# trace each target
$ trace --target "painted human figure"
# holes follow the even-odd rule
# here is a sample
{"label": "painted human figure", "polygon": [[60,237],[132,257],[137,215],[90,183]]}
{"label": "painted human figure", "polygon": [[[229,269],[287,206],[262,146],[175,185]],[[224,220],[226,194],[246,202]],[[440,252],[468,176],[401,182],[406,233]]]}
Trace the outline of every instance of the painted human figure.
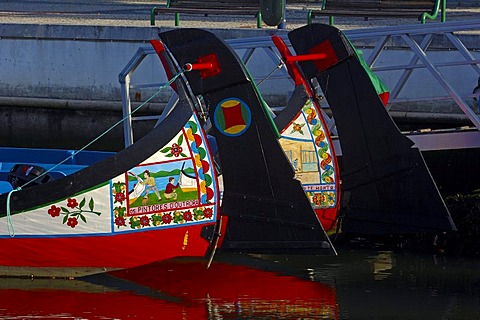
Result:
{"label": "painted human figure", "polygon": [[172,177],[170,177],[165,189],[164,195],[166,199],[170,199],[177,200],[177,194],[174,190],[178,188],[179,187],[179,183],[178,182],[175,186],[174,182],[174,178]]}
{"label": "painted human figure", "polygon": [[146,185],[144,200],[148,200],[148,192],[153,191],[156,195],[159,201],[163,200],[162,199],[158,189],[154,178],[150,176],[150,174],[149,170],[145,170],[144,173],[144,180],[139,182],[140,183],[144,185]]}

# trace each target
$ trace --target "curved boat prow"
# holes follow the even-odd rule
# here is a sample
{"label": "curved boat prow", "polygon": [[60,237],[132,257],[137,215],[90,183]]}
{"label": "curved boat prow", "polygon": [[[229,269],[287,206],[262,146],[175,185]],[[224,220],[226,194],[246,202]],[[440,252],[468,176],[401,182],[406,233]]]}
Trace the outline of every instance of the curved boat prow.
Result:
{"label": "curved boat prow", "polygon": [[333,26],[312,24],[289,32],[288,37],[297,54],[308,54],[325,53],[327,58],[316,61],[304,61],[298,62],[306,78],[310,80],[316,77],[331,108],[336,124],[342,150],[342,188],[345,205],[342,209],[345,215],[342,226],[344,232],[367,234],[409,234],[419,232],[437,232],[455,230],[455,226],[418,148],[413,146],[413,142],[401,133],[386,110],[368,74],[357,55],[353,47],[343,33]]}
{"label": "curved boat prow", "polygon": [[[181,256],[206,256],[218,219],[219,195],[215,170],[206,135],[195,113],[193,103],[187,94],[181,78],[176,78],[179,101],[162,122],[140,140],[118,153],[62,178],[0,196],[0,276],[75,277],[117,269],[129,268]],[[177,183],[182,169],[192,173],[196,181],[185,190]],[[170,56],[164,55],[167,62]]]}
{"label": "curved boat prow", "polygon": [[221,249],[248,252],[321,252],[336,253],[306,196],[301,184],[294,177],[294,171],[278,142],[276,129],[242,63],[227,45],[210,32],[196,29],[180,29],[160,33],[161,39],[180,66],[184,66],[192,71],[185,74],[189,85],[194,95],[201,95],[208,111],[218,147],[222,170],[224,190],[221,208],[221,214],[229,218]]}
{"label": "curved boat prow", "polygon": [[322,112],[318,98],[303,75],[296,62],[300,60],[310,60],[314,61],[325,58],[325,53],[300,56],[294,56],[279,36],[272,36],[272,40],[280,53],[287,69],[295,84],[295,88],[286,108],[275,118],[275,122],[281,133],[280,143],[293,165],[297,178],[301,181],[310,202],[326,231],[332,231],[337,226],[340,204],[340,177],[337,159],[330,133]]}

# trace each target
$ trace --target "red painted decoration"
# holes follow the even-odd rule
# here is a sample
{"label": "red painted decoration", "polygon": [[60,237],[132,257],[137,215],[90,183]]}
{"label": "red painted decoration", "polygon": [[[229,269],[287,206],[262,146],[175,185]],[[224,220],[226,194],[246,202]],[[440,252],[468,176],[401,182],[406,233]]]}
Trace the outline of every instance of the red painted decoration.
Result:
{"label": "red painted decoration", "polygon": [[330,67],[339,61],[339,60],[329,40],[326,40],[311,48],[310,53],[322,53],[326,55],[326,58],[321,60],[315,60],[314,63],[317,69],[321,71],[323,71]]}

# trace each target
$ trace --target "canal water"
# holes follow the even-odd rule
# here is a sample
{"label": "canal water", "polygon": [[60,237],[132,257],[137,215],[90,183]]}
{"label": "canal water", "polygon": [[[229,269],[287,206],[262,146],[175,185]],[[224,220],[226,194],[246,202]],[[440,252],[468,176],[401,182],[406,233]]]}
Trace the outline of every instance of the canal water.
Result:
{"label": "canal water", "polygon": [[343,246],[338,249],[339,256],[289,255],[271,256],[228,254],[218,254],[208,271],[204,259],[180,259],[152,264],[144,267],[75,279],[0,279],[0,319],[254,319],[480,319],[480,259],[436,254],[421,254],[409,252]]}

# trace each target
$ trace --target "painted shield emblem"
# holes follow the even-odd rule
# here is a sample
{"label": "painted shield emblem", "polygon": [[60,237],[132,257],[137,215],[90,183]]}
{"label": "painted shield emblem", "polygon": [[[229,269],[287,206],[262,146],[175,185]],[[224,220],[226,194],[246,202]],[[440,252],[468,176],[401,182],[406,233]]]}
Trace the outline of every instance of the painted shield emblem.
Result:
{"label": "painted shield emblem", "polygon": [[215,110],[214,117],[214,121],[215,125],[219,131],[223,134],[227,136],[238,136],[242,134],[247,130],[251,123],[251,113],[250,109],[245,102],[237,98],[228,98],[221,101],[217,106]]}

